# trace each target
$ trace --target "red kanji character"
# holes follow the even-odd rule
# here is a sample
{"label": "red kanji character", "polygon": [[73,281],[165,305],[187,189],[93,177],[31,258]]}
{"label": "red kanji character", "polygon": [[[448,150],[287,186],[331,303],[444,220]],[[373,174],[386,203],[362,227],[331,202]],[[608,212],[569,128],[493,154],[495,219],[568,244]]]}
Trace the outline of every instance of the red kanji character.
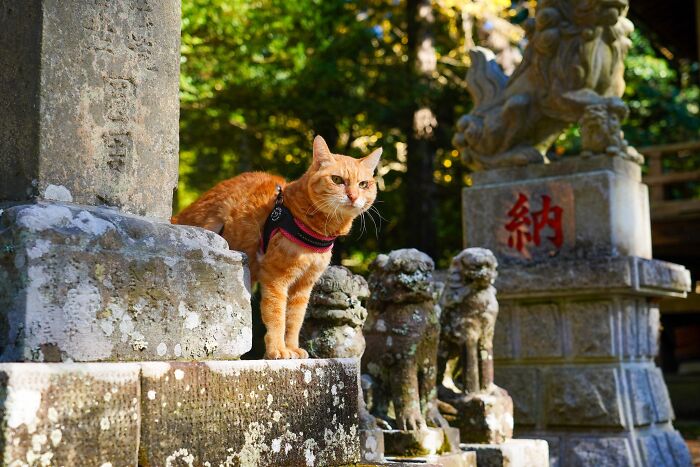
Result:
{"label": "red kanji character", "polygon": [[538,247],[541,242],[540,234],[542,229],[549,226],[553,231],[555,235],[547,237],[557,248],[560,248],[563,242],[562,221],[562,215],[563,211],[561,207],[555,206],[551,207],[551,198],[547,195],[542,195],[542,210],[532,213],[532,218],[534,222],[533,231],[533,241]]}
{"label": "red kanji character", "polygon": [[511,233],[508,240],[508,247],[515,247],[518,251],[522,252],[526,242],[531,242],[530,226],[532,221],[529,216],[528,198],[524,194],[520,193],[514,206],[509,210],[507,214],[512,220],[505,225],[506,230]]}

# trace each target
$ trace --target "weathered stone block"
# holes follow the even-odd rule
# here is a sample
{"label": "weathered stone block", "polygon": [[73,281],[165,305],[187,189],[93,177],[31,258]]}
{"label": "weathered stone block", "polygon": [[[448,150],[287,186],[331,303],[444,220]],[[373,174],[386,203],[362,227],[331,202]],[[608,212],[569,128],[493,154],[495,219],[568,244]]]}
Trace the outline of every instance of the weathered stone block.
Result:
{"label": "weathered stone block", "polygon": [[539,370],[534,368],[518,367],[498,367],[495,373],[495,383],[499,386],[507,390],[513,400],[514,406],[514,416],[515,422],[518,426],[529,425],[534,425],[537,421],[538,411],[537,407],[538,401],[538,389],[541,385],[538,375]]}
{"label": "weathered stone block", "polygon": [[66,2],[62,0],[0,0],[0,110],[0,201],[42,198],[92,205],[111,205],[135,214],[167,218],[171,214],[172,193],[177,181],[178,148],[180,0],[103,0]]}
{"label": "weathered stone block", "polygon": [[379,462],[383,460],[384,456],[384,442],[383,431],[380,429],[376,429],[366,430],[362,429],[359,430],[360,442],[361,462]]}
{"label": "weathered stone block", "polygon": [[521,439],[512,439],[500,444],[461,444],[462,450],[475,453],[477,458],[477,463],[479,467],[549,467],[550,463],[549,458],[548,446],[547,442],[543,440]]}
{"label": "weathered stone block", "polygon": [[562,425],[624,427],[623,407],[620,400],[620,390],[617,372],[611,368],[592,366],[588,367],[550,368],[545,372],[546,425]]}
{"label": "weathered stone block", "polygon": [[[396,467],[477,467],[477,458],[474,452],[458,452],[456,453],[420,456],[408,458],[400,457],[388,457],[382,462],[371,464],[371,467],[377,466]],[[370,465],[360,464],[357,467],[370,467]]]}
{"label": "weathered stone block", "polygon": [[643,284],[639,280],[641,266],[649,262],[658,263],[654,267],[675,269],[679,266],[657,260],[644,260],[637,257],[620,257],[598,258],[586,260],[556,258],[546,262],[536,262],[499,269],[499,276],[495,285],[499,292],[499,299],[532,298],[550,298],[554,295],[567,296],[571,294],[630,293],[647,296],[677,296],[684,297],[691,287],[689,271],[684,269],[684,280],[673,285],[669,283]]}
{"label": "weathered stone block", "polygon": [[464,443],[474,443],[497,444],[504,442],[512,437],[514,424],[513,413],[513,401],[506,391],[499,389],[491,394],[478,394],[468,395],[461,399],[450,401],[458,412],[452,425],[460,429],[460,440]]}
{"label": "weathered stone block", "polygon": [[460,439],[459,430],[455,428],[450,427],[446,428],[428,428],[420,430],[405,431],[397,430],[383,430],[384,439],[385,455],[390,456],[412,457],[431,455],[455,452],[459,450]]}
{"label": "weathered stone block", "polygon": [[236,359],[251,348],[251,317],[246,260],[242,254],[230,251],[222,238],[202,229],[154,222],[146,218],[121,214],[110,209],[42,203],[10,207],[0,214],[0,358],[6,361],[83,361],[193,359]]}
{"label": "weathered stone block", "polygon": [[410,458],[394,457],[387,458],[384,463],[375,464],[390,467],[477,467],[477,458],[474,452],[458,452],[457,453],[441,454],[434,455],[418,456]]}
{"label": "weathered stone block", "polygon": [[257,361],[182,363],[151,362],[142,364],[142,416],[140,454],[140,466],[160,466],[168,463],[185,462],[196,465],[326,466],[352,464],[361,461],[358,428],[358,383],[359,361],[351,359],[318,360]]}
{"label": "weathered stone block", "polygon": [[663,375],[660,369],[652,364],[648,368],[647,373],[653,396],[654,405],[656,416],[656,422],[662,422],[669,421],[675,418],[665,382],[664,383]]}
{"label": "weathered stone block", "polygon": [[519,308],[520,328],[520,349],[522,358],[536,358],[559,357],[563,356],[562,322],[560,311],[556,303],[537,303],[535,304],[524,304]]}
{"label": "weathered stone block", "polygon": [[566,304],[566,312],[572,351],[574,357],[612,357],[616,355],[614,338],[616,327],[613,314],[613,305],[611,301],[605,300],[598,301],[577,301]]}
{"label": "weathered stone block", "polygon": [[629,389],[629,397],[632,407],[632,412],[635,425],[647,425],[654,422],[655,416],[654,412],[653,395],[650,388],[647,374],[648,370],[643,368],[631,368],[626,370]]}
{"label": "weathered stone block", "polygon": [[[572,467],[584,467],[597,466],[604,467],[631,466],[635,465],[634,459],[628,438],[619,437],[621,438],[575,438],[568,441],[564,450],[564,455],[561,466]],[[660,464],[649,464],[649,466],[654,465],[662,465]]]}
{"label": "weathered stone block", "polygon": [[638,164],[605,156],[587,158],[573,158],[545,166],[532,165],[519,169],[490,170],[473,175],[474,186],[463,189],[464,227],[464,247],[477,246],[492,249],[502,265],[520,264],[525,262],[550,260],[553,255],[559,258],[592,258],[627,255],[651,258],[651,242],[647,188],[640,181]]}
{"label": "weathered stone block", "polygon": [[100,363],[80,364],[0,363],[0,396],[3,402],[0,409],[2,449],[2,465],[16,467],[27,465],[36,466],[136,466],[139,426],[139,366],[135,364]]}
{"label": "weathered stone block", "polygon": [[493,353],[494,359],[508,359],[514,357],[514,345],[513,326],[512,322],[515,307],[503,304],[499,304],[499,313],[496,323],[493,344]]}

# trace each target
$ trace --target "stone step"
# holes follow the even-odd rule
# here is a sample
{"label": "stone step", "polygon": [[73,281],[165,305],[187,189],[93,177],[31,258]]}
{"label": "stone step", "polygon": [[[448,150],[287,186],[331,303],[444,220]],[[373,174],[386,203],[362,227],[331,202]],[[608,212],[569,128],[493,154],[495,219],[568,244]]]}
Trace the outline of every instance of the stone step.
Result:
{"label": "stone step", "polygon": [[0,331],[0,361],[76,362],[105,361],[215,360],[236,359],[249,350],[252,344],[249,282],[246,255],[229,250],[225,240],[212,232],[194,227],[172,225],[103,208],[41,202],[0,209],[0,311],[4,319]]}
{"label": "stone step", "polygon": [[466,452],[472,453],[476,455],[476,465],[479,467],[550,467],[548,442],[544,440],[526,439],[510,439],[500,444],[462,444],[461,449]]}
{"label": "stone step", "polygon": [[0,363],[0,389],[7,394],[0,415],[3,465],[92,465],[101,467],[182,465],[311,466],[328,466],[354,464],[360,460],[357,412],[358,394],[358,361],[351,359],[314,360],[103,363]]}

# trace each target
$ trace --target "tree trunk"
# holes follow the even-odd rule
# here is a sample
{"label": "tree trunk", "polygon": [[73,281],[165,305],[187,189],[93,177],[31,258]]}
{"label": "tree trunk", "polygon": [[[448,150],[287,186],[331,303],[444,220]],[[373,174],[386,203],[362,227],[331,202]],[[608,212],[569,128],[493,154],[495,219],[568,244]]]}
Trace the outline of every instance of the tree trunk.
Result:
{"label": "tree trunk", "polygon": [[409,72],[412,85],[413,104],[411,113],[412,117],[407,128],[407,158],[405,219],[408,244],[434,257],[437,251],[436,238],[436,189],[433,179],[433,164],[435,149],[434,135],[437,125],[437,121],[431,107],[430,91],[432,76],[436,68],[437,59],[431,30],[434,20],[431,2],[427,0],[407,0],[407,32],[408,38]]}

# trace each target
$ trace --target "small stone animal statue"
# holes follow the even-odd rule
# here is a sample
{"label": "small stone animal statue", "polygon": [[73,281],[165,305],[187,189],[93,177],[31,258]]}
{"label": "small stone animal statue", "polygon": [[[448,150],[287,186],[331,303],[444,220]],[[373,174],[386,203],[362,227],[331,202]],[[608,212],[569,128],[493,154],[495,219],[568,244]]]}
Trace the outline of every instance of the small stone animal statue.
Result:
{"label": "small stone animal statue", "polygon": [[471,65],[467,73],[466,82],[474,104],[470,113],[460,118],[453,142],[460,150],[464,162],[474,170],[547,162],[545,152],[564,129],[580,120],[586,108],[592,105],[604,107],[606,112],[621,120],[627,114],[626,106],[619,98],[624,90],[623,61],[631,44],[629,37],[634,25],[625,17],[628,7],[628,0],[539,0],[535,17],[525,22],[528,43],[522,61],[510,77],[506,76],[497,64],[493,52],[476,46],[470,51]]}
{"label": "small stone animal statue", "polygon": [[[428,426],[447,427],[447,423],[438,410],[436,382],[437,347],[440,329],[439,319],[440,309],[436,302],[436,293],[432,278],[434,264],[431,258],[415,249],[402,249],[379,255],[370,267],[369,287],[371,292],[368,304],[368,318],[363,329],[368,347],[362,359],[363,383],[372,390],[367,396],[369,411],[378,418],[390,422],[399,430],[418,430]],[[390,420],[387,412],[392,401],[396,420]]]}
{"label": "small stone animal statue", "polygon": [[[365,350],[365,340],[363,336],[362,328],[367,317],[367,311],[362,303],[370,296],[366,280],[361,275],[355,275],[343,266],[329,266],[322,275],[312,290],[306,317],[301,332],[301,340],[312,358],[361,358]],[[377,429],[377,420],[368,412],[364,402],[364,397],[360,394],[359,409],[360,429]],[[386,426],[385,422],[379,421],[381,425]]]}
{"label": "small stone animal statue", "polygon": [[[438,361],[438,381],[450,389],[458,389],[460,393],[471,394],[482,392],[490,392],[493,388],[493,357],[492,353],[495,324],[498,313],[498,303],[496,297],[496,290],[493,285],[497,275],[497,260],[491,251],[483,248],[467,248],[453,258],[441,300],[442,307],[440,346]],[[451,398],[441,386],[439,397],[449,403]],[[453,380],[455,374],[461,371],[461,384]],[[442,380],[447,376],[444,384]]]}
{"label": "small stone animal statue", "polygon": [[353,274],[346,268],[339,266],[329,266],[322,275],[312,291],[304,323],[301,332],[302,340],[311,357],[316,358],[360,358],[365,350],[365,340],[362,333],[362,328],[367,317],[367,311],[362,304],[369,296],[369,289],[366,281],[362,276]]}

